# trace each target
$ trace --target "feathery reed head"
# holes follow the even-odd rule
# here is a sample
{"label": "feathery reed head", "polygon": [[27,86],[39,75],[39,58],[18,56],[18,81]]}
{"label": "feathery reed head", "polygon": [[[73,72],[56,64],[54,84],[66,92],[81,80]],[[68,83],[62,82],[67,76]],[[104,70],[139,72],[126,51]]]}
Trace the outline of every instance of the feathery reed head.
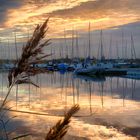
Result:
{"label": "feathery reed head", "polygon": [[40,25],[38,24],[35,29],[32,36],[27,42],[25,46],[23,47],[22,52],[21,58],[16,62],[15,67],[10,71],[8,76],[9,86],[14,82],[17,84],[25,83],[29,83],[34,84],[30,81],[29,76],[33,76],[39,73],[45,72],[43,70],[39,68],[33,67],[34,64],[37,64],[43,62],[43,59],[52,54],[47,54],[47,55],[43,53],[43,49],[44,47],[49,45],[50,44],[50,40],[43,41],[43,40],[48,29],[47,24],[49,19],[47,19],[44,23]]}
{"label": "feathery reed head", "polygon": [[75,113],[79,111],[80,108],[79,105],[74,105],[65,115],[63,120],[59,120],[56,124],[56,125],[51,128],[48,133],[45,139],[46,140],[61,140],[62,138],[67,132],[68,126],[69,128],[70,119]]}

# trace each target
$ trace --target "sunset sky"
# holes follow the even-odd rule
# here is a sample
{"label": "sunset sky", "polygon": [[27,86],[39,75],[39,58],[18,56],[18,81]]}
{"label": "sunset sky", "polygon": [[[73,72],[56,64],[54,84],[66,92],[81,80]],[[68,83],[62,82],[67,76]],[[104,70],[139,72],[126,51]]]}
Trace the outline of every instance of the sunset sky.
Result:
{"label": "sunset sky", "polygon": [[[71,35],[73,30],[78,32],[80,50],[79,55],[83,56],[87,56],[88,42],[88,25],[90,21],[91,27],[91,56],[97,56],[97,52],[99,47],[100,37],[100,30],[103,29],[103,35],[104,53],[106,57],[109,57],[109,49],[110,39],[112,35],[112,55],[116,57],[116,43],[119,47],[119,56],[125,55],[130,58],[130,34],[132,33],[134,38],[135,48],[137,53],[137,57],[140,57],[140,4],[140,0],[78,0],[0,0],[0,36],[2,44],[6,44],[8,39],[11,44],[14,40],[14,32],[16,32],[20,48],[21,47],[21,43],[25,42],[28,34],[31,34],[35,25],[42,22],[50,15],[48,38],[52,38],[52,42],[53,50],[55,50],[56,56],[59,56],[60,51],[62,48],[62,53],[64,56],[66,52],[65,45],[69,46],[69,54],[71,49]],[[66,34],[67,40],[65,44],[64,38],[64,30],[66,30]],[[124,40],[122,44],[122,33],[124,33]],[[127,49],[127,55],[125,53]],[[122,53],[123,48],[124,52]]]}

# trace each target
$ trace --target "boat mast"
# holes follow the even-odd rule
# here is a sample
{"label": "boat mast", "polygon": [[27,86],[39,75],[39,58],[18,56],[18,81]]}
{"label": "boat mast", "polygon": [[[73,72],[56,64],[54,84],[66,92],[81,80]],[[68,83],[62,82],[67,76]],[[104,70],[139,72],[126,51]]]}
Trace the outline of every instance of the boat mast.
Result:
{"label": "boat mast", "polygon": [[64,47],[62,42],[60,42],[60,47],[61,59],[65,58],[64,57],[63,48],[64,50],[63,46]]}
{"label": "boat mast", "polygon": [[134,45],[134,41],[132,33],[131,34],[131,57],[132,61],[134,59],[136,59],[136,53]]}
{"label": "boat mast", "polygon": [[71,55],[71,59],[73,59],[74,55],[74,29],[72,29],[72,46]]}
{"label": "boat mast", "polygon": [[10,59],[11,57],[10,52],[10,48],[9,39],[7,40],[8,42],[7,41],[8,45],[7,43],[8,51],[7,49],[8,53],[8,58],[7,56],[8,63],[10,63]]}
{"label": "boat mast", "polygon": [[103,61],[103,56],[104,58],[103,53],[103,44],[102,33],[103,35],[102,31],[102,29],[100,33],[101,41],[100,39],[101,43],[101,55],[100,53],[101,57],[101,61]]}
{"label": "boat mast", "polygon": [[68,49],[66,37],[66,30],[64,28],[64,38],[65,44],[66,50],[65,48],[66,58],[68,58]]}
{"label": "boat mast", "polygon": [[87,51],[85,42],[83,43],[84,49],[84,58],[88,57],[87,56]]}
{"label": "boat mast", "polygon": [[127,61],[127,41],[126,39],[125,50],[125,58]]}
{"label": "boat mast", "polygon": [[88,41],[89,48],[88,57],[90,58],[91,45],[91,41],[90,39],[91,35],[90,32],[91,28],[90,30],[91,26],[90,21],[89,23],[89,43]]}
{"label": "boat mast", "polygon": [[[59,51],[60,60],[62,57],[61,46],[61,42],[60,44]],[[52,48],[51,51],[52,53]]]}
{"label": "boat mast", "polygon": [[77,59],[79,56],[78,57],[79,52],[79,45],[78,36],[78,32],[76,32],[76,47]]}
{"label": "boat mast", "polygon": [[124,57],[124,47],[123,49],[124,45],[124,33],[122,29],[122,60]]}
{"label": "boat mast", "polygon": [[18,56],[17,45],[17,39],[16,32],[14,33],[15,37],[15,45],[16,57],[16,62],[18,60]]}
{"label": "boat mast", "polygon": [[119,50],[118,41],[116,41],[116,48],[117,58],[119,61]]}
{"label": "boat mast", "polygon": [[112,57],[112,35],[111,33],[110,44],[108,57],[111,61]]}

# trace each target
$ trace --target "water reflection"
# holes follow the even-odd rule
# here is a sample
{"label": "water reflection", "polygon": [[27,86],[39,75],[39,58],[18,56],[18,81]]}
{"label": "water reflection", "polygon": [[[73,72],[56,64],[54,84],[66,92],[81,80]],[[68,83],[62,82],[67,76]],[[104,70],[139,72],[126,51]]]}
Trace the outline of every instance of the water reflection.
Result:
{"label": "water reflection", "polygon": [[[77,115],[77,117],[80,117],[80,127],[86,123],[89,123],[88,127],[92,127],[92,123],[96,124],[100,119],[100,122],[105,122],[112,125],[117,123],[123,126],[132,127],[139,127],[140,118],[140,93],[139,95],[140,87],[140,81],[135,79],[130,79],[119,77],[95,77],[79,76],[75,76],[71,73],[60,74],[60,73],[55,72],[53,73],[47,73],[38,75],[32,79],[41,87],[37,88],[31,85],[19,85],[14,87],[10,95],[9,100],[10,100],[9,105],[15,113],[15,111],[19,112],[40,115],[44,115],[56,117],[57,116],[61,116],[74,104],[79,104],[81,108],[80,112]],[[8,83],[6,79],[8,73],[0,73],[1,80],[0,85],[1,92],[0,96],[2,100],[6,94],[7,90],[7,85]],[[32,121],[35,119],[32,115]],[[25,119],[27,122],[27,118],[22,118]],[[82,131],[79,127],[78,130]],[[98,118],[98,121],[95,120]],[[134,118],[132,121],[132,117]]]}
{"label": "water reflection", "polygon": [[[136,102],[136,100],[139,104],[140,98],[140,93],[139,95],[140,85],[140,81],[135,79],[130,79],[118,77],[99,77],[77,76],[73,76],[72,73],[68,73],[62,74],[56,72],[54,73],[47,73],[38,75],[32,79],[40,86],[40,88],[34,87],[31,85],[19,85],[14,87],[12,91],[13,92],[10,96],[10,100],[11,100],[13,104],[15,101],[15,105],[16,109],[20,108],[20,106],[26,106],[26,109],[32,110],[33,105],[34,106],[38,106],[35,104],[40,104],[40,111],[44,111],[41,106],[44,106],[45,103],[51,107],[55,106],[57,104],[61,109],[64,108],[66,112],[67,107],[77,103],[84,107],[89,108],[89,111],[91,115],[92,113],[92,108],[96,106],[103,108],[104,107],[121,106],[126,107],[124,106],[128,106],[128,102],[132,101]],[[3,98],[6,93],[7,89],[7,80],[4,78],[7,77],[7,73],[0,73],[1,79],[1,99]]]}

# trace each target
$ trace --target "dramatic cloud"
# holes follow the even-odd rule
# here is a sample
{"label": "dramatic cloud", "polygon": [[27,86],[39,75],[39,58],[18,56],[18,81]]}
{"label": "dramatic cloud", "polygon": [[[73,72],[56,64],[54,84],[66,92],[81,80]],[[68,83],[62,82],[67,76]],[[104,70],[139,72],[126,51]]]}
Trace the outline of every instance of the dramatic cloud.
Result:
{"label": "dramatic cloud", "polygon": [[[63,38],[64,34],[64,30],[66,30],[66,37],[70,38],[73,30],[77,30],[80,38],[79,38],[81,45],[84,49],[84,45],[87,40],[88,24],[91,23],[91,32],[95,35],[94,44],[91,40],[93,46],[99,46],[99,30],[103,29],[106,34],[106,40],[105,44],[109,45],[110,34],[112,33],[115,39],[114,42],[120,38],[120,33],[123,28],[126,37],[131,31],[134,35],[136,48],[138,50],[137,53],[139,56],[139,50],[140,50],[138,46],[139,42],[138,41],[140,36],[139,32],[140,20],[140,0],[116,0],[118,1],[110,0],[37,0],[25,0],[21,1],[17,0],[0,0],[0,30],[1,38],[4,39],[11,38],[9,39],[13,40],[11,33],[15,30],[20,41],[24,42],[27,38],[29,32],[30,35],[35,25],[42,22],[50,15],[49,30],[49,37],[54,39],[55,45],[57,46],[61,44],[65,46]],[[72,40],[68,39],[66,43],[70,46]],[[96,53],[98,47],[93,47]],[[114,48],[115,48],[115,43],[113,44]],[[126,40],[129,40],[128,36]],[[58,39],[56,42],[56,37]]]}
{"label": "dramatic cloud", "polygon": [[93,24],[92,29],[107,28],[115,26],[122,25],[135,22],[140,20],[139,16],[140,14],[140,1],[136,0],[117,0],[115,3],[114,0],[59,0],[42,0],[38,1],[32,0],[25,0],[21,2],[15,1],[14,0],[13,3],[7,1],[2,5],[5,5],[4,12],[2,17],[5,17],[2,25],[7,28],[21,28],[25,31],[28,26],[34,25],[41,22],[49,16],[50,14],[51,18],[50,23],[50,27],[52,27],[50,31],[53,35],[55,37],[59,37],[62,33],[65,27],[68,30],[72,30],[72,29],[74,25],[77,30],[79,30],[79,32],[87,30],[87,26],[89,21]]}
{"label": "dramatic cloud", "polygon": [[57,10],[51,13],[51,15],[57,18],[67,19],[71,19],[90,20],[95,20],[95,21],[103,18],[106,19],[111,20],[112,18],[124,20],[125,19],[127,19],[127,21],[132,20],[132,19],[139,20],[140,8],[140,1],[136,0],[118,0],[115,2],[112,0],[95,0],[97,1],[92,1],[82,2],[81,4],[77,5],[75,5],[75,7],[68,9]]}
{"label": "dramatic cloud", "polygon": [[7,12],[9,9],[13,9],[19,7],[21,4],[21,2],[17,0],[11,0],[13,1],[5,0],[0,0],[0,18],[1,16],[0,20],[0,24],[1,22],[0,27],[2,23],[3,24],[7,19]]}
{"label": "dramatic cloud", "polygon": [[79,24],[86,21],[92,21],[97,27],[96,22],[101,25],[107,27],[125,24],[133,22],[138,21],[140,20],[139,16],[140,14],[140,1],[136,0],[118,0],[115,2],[112,0],[96,0],[98,1],[94,1],[82,2],[81,4],[69,9],[58,10],[51,13],[52,16],[57,18],[61,18],[69,21],[78,20],[79,20]]}

